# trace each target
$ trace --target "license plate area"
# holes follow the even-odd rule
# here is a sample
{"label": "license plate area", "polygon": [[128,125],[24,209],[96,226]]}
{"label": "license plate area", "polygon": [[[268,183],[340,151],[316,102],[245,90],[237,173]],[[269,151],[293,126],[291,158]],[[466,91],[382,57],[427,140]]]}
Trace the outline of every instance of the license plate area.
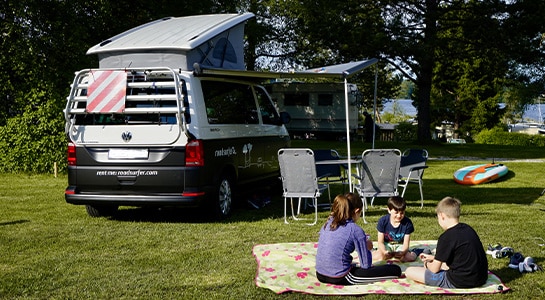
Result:
{"label": "license plate area", "polygon": [[148,149],[142,149],[120,148],[113,148],[115,149],[110,149],[108,153],[108,158],[111,159],[129,159],[127,160],[134,159],[147,159],[149,155]]}

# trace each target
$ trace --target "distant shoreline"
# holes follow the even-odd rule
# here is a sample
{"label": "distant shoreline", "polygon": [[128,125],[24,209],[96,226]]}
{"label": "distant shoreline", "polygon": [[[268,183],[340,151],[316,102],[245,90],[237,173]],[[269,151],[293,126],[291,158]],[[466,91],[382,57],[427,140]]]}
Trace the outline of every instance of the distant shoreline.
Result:
{"label": "distant shoreline", "polygon": [[[393,102],[397,102],[400,106],[402,108],[402,112],[407,115],[415,118],[417,113],[416,108],[412,104],[413,100],[409,99],[387,99],[383,105],[383,110],[379,113],[383,114],[387,112],[392,113]],[[541,120],[545,119],[543,116],[545,113],[545,104],[532,104],[528,105],[522,117],[522,120],[517,120],[516,123],[536,122],[540,122],[539,113],[539,109],[538,105],[540,105],[542,117]]]}

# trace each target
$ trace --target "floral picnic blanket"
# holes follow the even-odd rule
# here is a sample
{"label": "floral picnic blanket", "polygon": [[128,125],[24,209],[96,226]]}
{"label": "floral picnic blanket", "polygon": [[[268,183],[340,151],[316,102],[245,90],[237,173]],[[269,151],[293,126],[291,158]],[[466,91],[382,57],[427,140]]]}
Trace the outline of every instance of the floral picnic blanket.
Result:
{"label": "floral picnic blanket", "polygon": [[[376,294],[469,294],[500,293],[509,290],[496,275],[490,272],[487,283],[481,287],[468,289],[446,289],[428,286],[415,282],[404,277],[397,279],[381,281],[364,285],[342,286],[320,283],[317,279],[315,273],[315,259],[317,246],[317,242],[303,242],[299,243],[287,243],[255,245],[253,249],[253,254],[257,262],[257,273],[254,281],[258,287],[267,288],[278,294],[286,292],[298,292],[319,295],[353,295]],[[411,241],[411,248],[427,249],[434,250],[438,241]],[[397,260],[393,261],[374,262],[375,265],[390,263],[399,264],[403,272],[409,266],[422,266],[422,262],[418,259],[411,263],[401,263]],[[354,262],[358,261],[357,254],[353,252]]]}

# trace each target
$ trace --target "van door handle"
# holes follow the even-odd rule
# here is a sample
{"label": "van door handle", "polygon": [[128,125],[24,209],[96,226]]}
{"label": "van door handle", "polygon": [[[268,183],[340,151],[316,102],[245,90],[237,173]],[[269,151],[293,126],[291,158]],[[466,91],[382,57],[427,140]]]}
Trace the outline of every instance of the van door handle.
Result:
{"label": "van door handle", "polygon": [[137,176],[117,176],[118,181],[120,185],[134,185],[137,178]]}

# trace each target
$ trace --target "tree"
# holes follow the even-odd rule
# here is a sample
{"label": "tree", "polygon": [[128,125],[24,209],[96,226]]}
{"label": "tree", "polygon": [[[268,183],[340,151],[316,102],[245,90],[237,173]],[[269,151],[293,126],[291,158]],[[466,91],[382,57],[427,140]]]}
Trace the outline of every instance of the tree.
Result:
{"label": "tree", "polygon": [[[362,4],[359,0],[341,1],[337,0],[303,1],[269,1],[259,2],[265,8],[257,14],[257,22],[262,25],[264,40],[259,45],[256,52],[256,68],[277,71],[297,70],[324,66],[377,57],[376,47],[371,45],[377,42],[373,23],[381,23],[380,12],[371,0]],[[378,88],[377,97],[380,105],[380,99],[391,98],[396,94],[402,78],[394,74],[392,68],[384,61],[378,62]],[[356,83],[363,96],[362,101],[363,106],[370,110],[373,106],[375,83],[375,67],[371,67],[351,79],[351,83]]]}
{"label": "tree", "polygon": [[220,1],[210,0],[173,2],[164,0],[156,1],[151,7],[148,1],[137,0],[129,1],[76,0],[72,1],[51,0],[0,1],[0,27],[2,31],[2,39],[0,43],[0,90],[0,148],[4,154],[1,159],[3,171],[22,171],[43,172],[52,170],[51,164],[64,156],[64,130],[62,112],[74,72],[83,68],[97,67],[97,58],[84,55],[88,48],[116,34],[141,24],[170,15],[179,16],[203,13],[222,12]]}

